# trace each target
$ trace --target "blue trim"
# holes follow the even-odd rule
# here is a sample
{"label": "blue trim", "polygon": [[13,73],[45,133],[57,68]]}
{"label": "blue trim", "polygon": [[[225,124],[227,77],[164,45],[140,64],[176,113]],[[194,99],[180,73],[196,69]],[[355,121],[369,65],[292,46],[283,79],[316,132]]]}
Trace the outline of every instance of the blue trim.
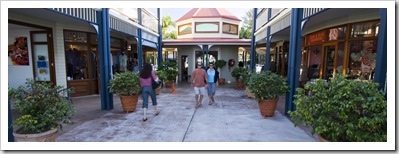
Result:
{"label": "blue trim", "polygon": [[109,17],[109,13],[107,8],[102,8],[102,11],[97,13],[98,15],[99,34],[98,35],[98,44],[100,63],[100,86],[101,106],[101,110],[112,110],[113,108],[113,98],[111,93],[109,93],[108,83],[111,78],[111,67],[112,67],[110,63],[110,38]]}
{"label": "blue trim", "polygon": [[158,49],[158,45],[155,43],[151,41],[149,41],[142,39],[143,40],[142,43],[143,46],[152,47],[150,48]]}
{"label": "blue trim", "polygon": [[[137,52],[138,66],[139,70],[141,70],[143,65],[143,59],[142,42],[142,29],[140,28],[138,28],[138,35],[137,48]],[[139,24],[142,25],[142,9],[140,8],[138,8],[138,16]]]}
{"label": "blue trim", "polygon": [[380,11],[380,26],[378,35],[377,55],[376,59],[376,63],[374,81],[375,82],[379,84],[379,90],[384,89],[386,80],[387,66],[387,9],[385,8],[381,8]]}
{"label": "blue trim", "polygon": [[294,111],[295,109],[295,105],[293,104],[294,96],[296,92],[296,88],[300,87],[299,86],[299,71],[300,67],[301,49],[302,35],[301,23],[303,15],[303,8],[293,8],[292,11],[291,21],[290,34],[289,50],[288,65],[288,83],[290,88],[290,92],[287,93],[286,98],[285,114],[288,115],[288,111]]}
{"label": "blue trim", "polygon": [[8,142],[14,142],[13,130],[12,123],[12,115],[10,102],[8,99]]}
{"label": "blue trim", "polygon": [[[264,67],[264,71],[269,71],[270,69],[270,43],[271,39],[270,34],[270,27],[271,26],[267,27],[266,43],[266,54]],[[268,14],[267,21],[270,22],[271,18],[271,9],[268,9]]]}
{"label": "blue trim", "polygon": [[158,31],[159,35],[158,40],[158,67],[162,62],[162,45],[163,47],[162,40],[162,24],[160,8],[157,8],[158,25]]}
{"label": "blue trim", "polygon": [[[250,61],[251,59],[250,64],[250,69],[253,70],[255,69],[255,63],[256,53],[255,49],[256,51],[255,42],[255,34],[254,36],[255,31],[253,30],[251,35],[251,46]],[[256,19],[257,8],[253,8],[253,15],[252,19]],[[256,28],[256,20],[252,20],[252,29],[254,29]]]}
{"label": "blue trim", "polygon": [[[53,9],[47,8],[45,8],[45,9],[58,13],[62,15],[68,16],[76,19],[88,22],[93,24],[97,24],[97,23],[87,20],[80,18],[67,14],[66,14],[62,12],[57,11]],[[97,21],[98,22],[99,22],[98,19],[99,21],[99,16],[98,15],[99,11],[95,11],[97,12],[97,19],[96,17]]]}

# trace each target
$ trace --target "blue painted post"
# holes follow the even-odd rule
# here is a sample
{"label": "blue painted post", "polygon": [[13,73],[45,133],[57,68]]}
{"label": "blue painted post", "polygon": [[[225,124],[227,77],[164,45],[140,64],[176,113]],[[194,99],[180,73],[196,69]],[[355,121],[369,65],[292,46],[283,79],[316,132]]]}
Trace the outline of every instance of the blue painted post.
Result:
{"label": "blue painted post", "polygon": [[[141,70],[143,65],[143,59],[142,42],[142,29],[140,28],[138,28],[138,38],[137,45],[138,65],[139,70]],[[142,24],[142,9],[140,8],[138,8],[138,21],[141,26]]]}
{"label": "blue painted post", "polygon": [[379,84],[379,89],[384,89],[385,84],[386,80],[387,64],[387,9],[385,8],[381,8],[380,11],[380,26],[378,35],[378,43],[377,50],[376,65],[375,69],[374,82],[375,82]]}
{"label": "blue painted post", "polygon": [[300,68],[301,48],[301,43],[302,35],[301,37],[302,32],[301,25],[303,14],[303,8],[294,8],[292,9],[291,20],[290,35],[288,65],[288,83],[290,88],[290,92],[287,93],[286,98],[285,114],[288,115],[288,111],[292,111],[295,110],[295,105],[293,104],[294,96],[296,92],[296,88],[300,87],[299,86],[299,72]]}
{"label": "blue painted post", "polygon": [[158,67],[162,62],[162,44],[163,46],[162,41],[162,24],[161,13],[161,9],[159,8],[157,8],[158,25],[158,31],[159,35],[158,40]]}
{"label": "blue painted post", "polygon": [[113,108],[113,100],[112,95],[113,94],[109,93],[108,83],[111,78],[111,69],[112,65],[109,63],[111,62],[110,57],[111,59],[110,52],[110,38],[109,17],[109,13],[107,8],[103,8],[97,15],[99,17],[97,22],[99,26],[98,43],[98,47],[100,62],[100,84],[101,110],[112,110]]}
{"label": "blue painted post", "polygon": [[204,65],[206,68],[208,63],[209,65],[209,45],[206,45],[206,63]]}
{"label": "blue painted post", "polygon": [[[270,69],[270,40],[271,42],[270,37],[270,27],[271,26],[267,27],[266,43],[266,55],[264,67],[264,71],[269,71]],[[268,14],[267,21],[270,22],[271,16],[271,8],[268,8]]]}
{"label": "blue painted post", "polygon": [[256,28],[256,22],[257,8],[253,8],[252,24],[251,45],[251,49],[250,58],[251,56],[250,61],[251,59],[250,64],[250,69],[253,70],[255,69],[255,63],[256,53],[255,48],[256,50],[255,43],[255,35],[254,35]]}
{"label": "blue painted post", "polygon": [[10,101],[8,101],[8,142],[14,142],[13,129],[11,126],[12,124],[12,117],[11,108]]}

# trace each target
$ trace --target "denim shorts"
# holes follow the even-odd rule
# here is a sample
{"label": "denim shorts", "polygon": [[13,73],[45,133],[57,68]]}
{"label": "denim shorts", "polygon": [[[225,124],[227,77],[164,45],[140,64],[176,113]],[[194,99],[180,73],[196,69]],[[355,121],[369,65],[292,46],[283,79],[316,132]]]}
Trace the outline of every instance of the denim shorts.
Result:
{"label": "denim shorts", "polygon": [[208,90],[207,88],[208,92],[208,96],[214,96],[216,91],[216,83],[208,83]]}

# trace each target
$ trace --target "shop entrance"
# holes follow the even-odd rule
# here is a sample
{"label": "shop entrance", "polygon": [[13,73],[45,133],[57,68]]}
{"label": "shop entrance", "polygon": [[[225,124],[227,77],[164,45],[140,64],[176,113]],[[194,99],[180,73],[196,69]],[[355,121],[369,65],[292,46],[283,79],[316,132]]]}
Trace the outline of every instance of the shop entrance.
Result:
{"label": "shop entrance", "polygon": [[334,75],[335,77],[335,62],[334,64],[336,57],[335,58],[336,52],[336,44],[328,44],[323,46],[324,52],[323,50],[324,56],[323,70],[322,75],[323,79],[328,79],[333,77]]}

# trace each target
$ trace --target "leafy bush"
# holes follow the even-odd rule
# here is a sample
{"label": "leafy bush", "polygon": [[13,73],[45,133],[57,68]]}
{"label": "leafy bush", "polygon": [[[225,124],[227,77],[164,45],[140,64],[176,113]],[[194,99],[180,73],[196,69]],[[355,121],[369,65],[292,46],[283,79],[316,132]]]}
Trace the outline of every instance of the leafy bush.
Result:
{"label": "leafy bush", "polygon": [[52,87],[52,85],[48,83],[44,82],[38,82],[32,79],[27,79],[24,86],[22,85],[15,89],[13,88],[9,88],[8,93],[10,99],[14,101],[14,105],[18,112],[21,116],[17,118],[12,125],[16,130],[17,133],[24,134],[32,134],[45,132],[52,129],[58,128],[62,131],[62,123],[71,124],[70,117],[75,114],[75,111],[72,104],[67,100],[68,93],[72,92],[74,89],[66,89],[61,86],[56,86]]}
{"label": "leafy bush", "polygon": [[255,94],[256,98],[260,100],[273,99],[274,99],[286,93],[287,92],[289,92],[289,88],[285,77],[279,75],[269,71],[265,72],[263,71],[259,73],[252,73],[249,80],[247,84],[248,84],[250,91]]}
{"label": "leafy bush", "polygon": [[158,69],[158,70],[162,72],[161,75],[162,73],[161,77],[162,76],[164,81],[173,81],[175,80],[177,75],[178,75],[178,67],[177,62],[173,61],[165,61],[161,63]]}
{"label": "leafy bush", "polygon": [[[295,122],[295,126],[301,123],[310,125],[313,129],[312,133],[317,133],[330,141],[351,142],[387,142],[387,104],[386,100],[382,94],[377,88],[377,84],[372,82],[356,80],[348,80],[342,75],[338,75],[328,83],[320,79],[317,80],[313,83],[307,83],[303,89],[298,87],[297,91],[299,93],[295,95],[296,100],[294,102],[297,110],[289,113],[291,117]],[[311,95],[306,95],[304,91],[310,91]]]}
{"label": "leafy bush", "polygon": [[241,75],[239,79],[241,80],[239,81],[242,81],[245,86],[248,87],[248,84],[250,80],[251,75],[255,73],[254,71],[249,71],[248,69],[247,73]]}
{"label": "leafy bush", "polygon": [[240,67],[235,67],[232,71],[231,73],[232,77],[233,77],[237,80],[239,80],[241,75],[245,74],[249,71],[247,69]]}
{"label": "leafy bush", "polygon": [[215,67],[216,65],[217,69],[221,69],[225,66],[227,62],[225,60],[221,59],[219,61],[218,59],[215,63]]}
{"label": "leafy bush", "polygon": [[139,75],[135,73],[128,71],[127,72],[119,73],[114,74],[114,79],[109,81],[109,87],[110,93],[114,93],[118,94],[122,96],[130,96],[139,94],[139,92],[141,89],[141,87],[139,79]]}

